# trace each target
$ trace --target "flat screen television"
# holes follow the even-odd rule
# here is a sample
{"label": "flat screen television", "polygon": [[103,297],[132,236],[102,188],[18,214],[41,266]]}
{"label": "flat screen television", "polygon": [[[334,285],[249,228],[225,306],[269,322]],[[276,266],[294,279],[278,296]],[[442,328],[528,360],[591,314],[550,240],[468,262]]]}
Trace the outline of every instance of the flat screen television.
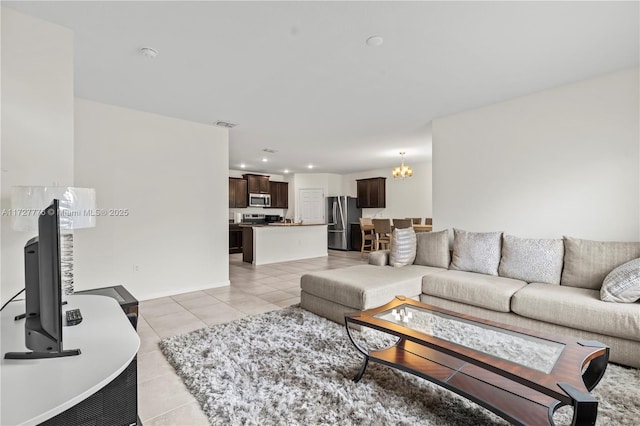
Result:
{"label": "flat screen television", "polygon": [[81,353],[78,349],[68,350],[63,349],[62,303],[60,237],[59,200],[54,199],[50,205],[44,209],[38,220],[38,236],[31,239],[27,242],[24,249],[25,263],[25,346],[33,352],[9,352],[5,354],[5,359],[27,359],[50,358],[77,355]]}

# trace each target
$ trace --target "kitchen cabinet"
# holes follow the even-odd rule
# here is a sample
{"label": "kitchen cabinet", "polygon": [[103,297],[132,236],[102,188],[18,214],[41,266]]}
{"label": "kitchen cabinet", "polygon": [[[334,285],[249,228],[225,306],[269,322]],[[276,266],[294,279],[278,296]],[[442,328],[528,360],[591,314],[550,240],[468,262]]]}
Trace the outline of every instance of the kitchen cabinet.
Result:
{"label": "kitchen cabinet", "polygon": [[229,254],[238,253],[242,253],[243,249],[243,229],[239,225],[235,224],[229,224]]}
{"label": "kitchen cabinet", "polygon": [[248,174],[244,174],[243,177],[248,183],[248,193],[253,194],[270,194],[270,187],[269,176],[263,175]]}
{"label": "kitchen cabinet", "polygon": [[288,209],[288,183],[284,182],[270,181],[271,208],[275,208]]}
{"label": "kitchen cabinet", "polygon": [[351,230],[351,250],[354,251],[361,251],[362,239],[361,228],[359,223],[352,223],[350,224]]}
{"label": "kitchen cabinet", "polygon": [[376,177],[374,178],[362,179],[356,180],[357,184],[357,208],[386,208],[386,178],[382,177]]}
{"label": "kitchen cabinet", "polygon": [[243,179],[237,178],[229,178],[229,208],[246,208],[248,200],[247,181]]}

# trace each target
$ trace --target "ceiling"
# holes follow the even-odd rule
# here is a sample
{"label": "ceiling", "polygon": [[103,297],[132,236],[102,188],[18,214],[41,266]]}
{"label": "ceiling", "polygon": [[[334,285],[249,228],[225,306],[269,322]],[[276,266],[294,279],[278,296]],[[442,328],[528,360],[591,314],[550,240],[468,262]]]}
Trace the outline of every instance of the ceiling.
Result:
{"label": "ceiling", "polygon": [[[639,2],[587,2],[363,2],[213,2],[161,1],[13,2],[3,1],[3,5],[74,30],[75,93],[78,97],[207,124],[222,120],[238,124],[230,130],[229,167],[270,173],[309,172],[308,165],[314,165],[313,172],[342,174],[395,166],[400,162],[399,151],[406,151],[406,164],[428,161],[431,156],[431,123],[432,119],[640,64]],[[138,50],[146,45],[160,52],[154,60],[143,57]],[[383,36],[383,44],[376,47],[366,45],[367,37]]]}

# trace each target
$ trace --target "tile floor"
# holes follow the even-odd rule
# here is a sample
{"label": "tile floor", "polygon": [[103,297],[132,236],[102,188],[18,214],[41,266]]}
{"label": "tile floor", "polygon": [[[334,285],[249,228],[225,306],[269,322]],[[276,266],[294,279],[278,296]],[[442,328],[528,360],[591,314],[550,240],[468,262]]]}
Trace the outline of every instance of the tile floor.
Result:
{"label": "tile floor", "polygon": [[158,348],[158,342],[164,338],[198,329],[206,326],[228,322],[247,316],[279,309],[300,302],[299,280],[301,275],[309,271],[340,268],[366,262],[366,256],[362,259],[359,252],[330,251],[328,257],[259,266],[255,266],[242,262],[241,254],[230,255],[229,274],[231,283],[230,287],[216,288],[141,302],[138,328],[141,344],[138,354],[138,404],[139,416],[144,426],[173,425],[191,426],[208,425],[208,421],[195,399],[188,391]]}

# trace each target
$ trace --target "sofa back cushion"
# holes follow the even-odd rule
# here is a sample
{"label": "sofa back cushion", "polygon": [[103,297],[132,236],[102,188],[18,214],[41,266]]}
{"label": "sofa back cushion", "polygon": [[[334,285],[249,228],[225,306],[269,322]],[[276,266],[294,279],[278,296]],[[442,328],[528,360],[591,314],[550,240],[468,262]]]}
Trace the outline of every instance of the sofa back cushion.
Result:
{"label": "sofa back cushion", "polygon": [[497,232],[481,233],[464,231],[454,228],[454,233],[453,256],[450,269],[464,271],[481,273],[491,275],[498,275],[498,268],[501,257],[501,248],[502,232]]}
{"label": "sofa back cushion", "polygon": [[563,264],[564,246],[562,239],[526,239],[504,234],[502,244],[502,255],[498,272],[500,276],[517,279],[530,283],[534,282],[559,285],[561,277]]}
{"label": "sofa back cushion", "polygon": [[640,257],[640,242],[608,242],[577,239],[564,236],[564,243],[565,247],[564,268],[560,285],[600,290],[604,279],[613,269],[633,259]]}
{"label": "sofa back cushion", "polygon": [[449,244],[449,233],[447,229],[439,232],[420,232],[416,233],[417,244],[416,253],[414,264],[424,266],[438,267],[448,269],[451,259]]}
{"label": "sofa back cushion", "polygon": [[394,267],[400,267],[412,264],[416,256],[416,235],[413,228],[405,228],[403,229],[394,229],[391,238],[390,243],[389,264]]}

